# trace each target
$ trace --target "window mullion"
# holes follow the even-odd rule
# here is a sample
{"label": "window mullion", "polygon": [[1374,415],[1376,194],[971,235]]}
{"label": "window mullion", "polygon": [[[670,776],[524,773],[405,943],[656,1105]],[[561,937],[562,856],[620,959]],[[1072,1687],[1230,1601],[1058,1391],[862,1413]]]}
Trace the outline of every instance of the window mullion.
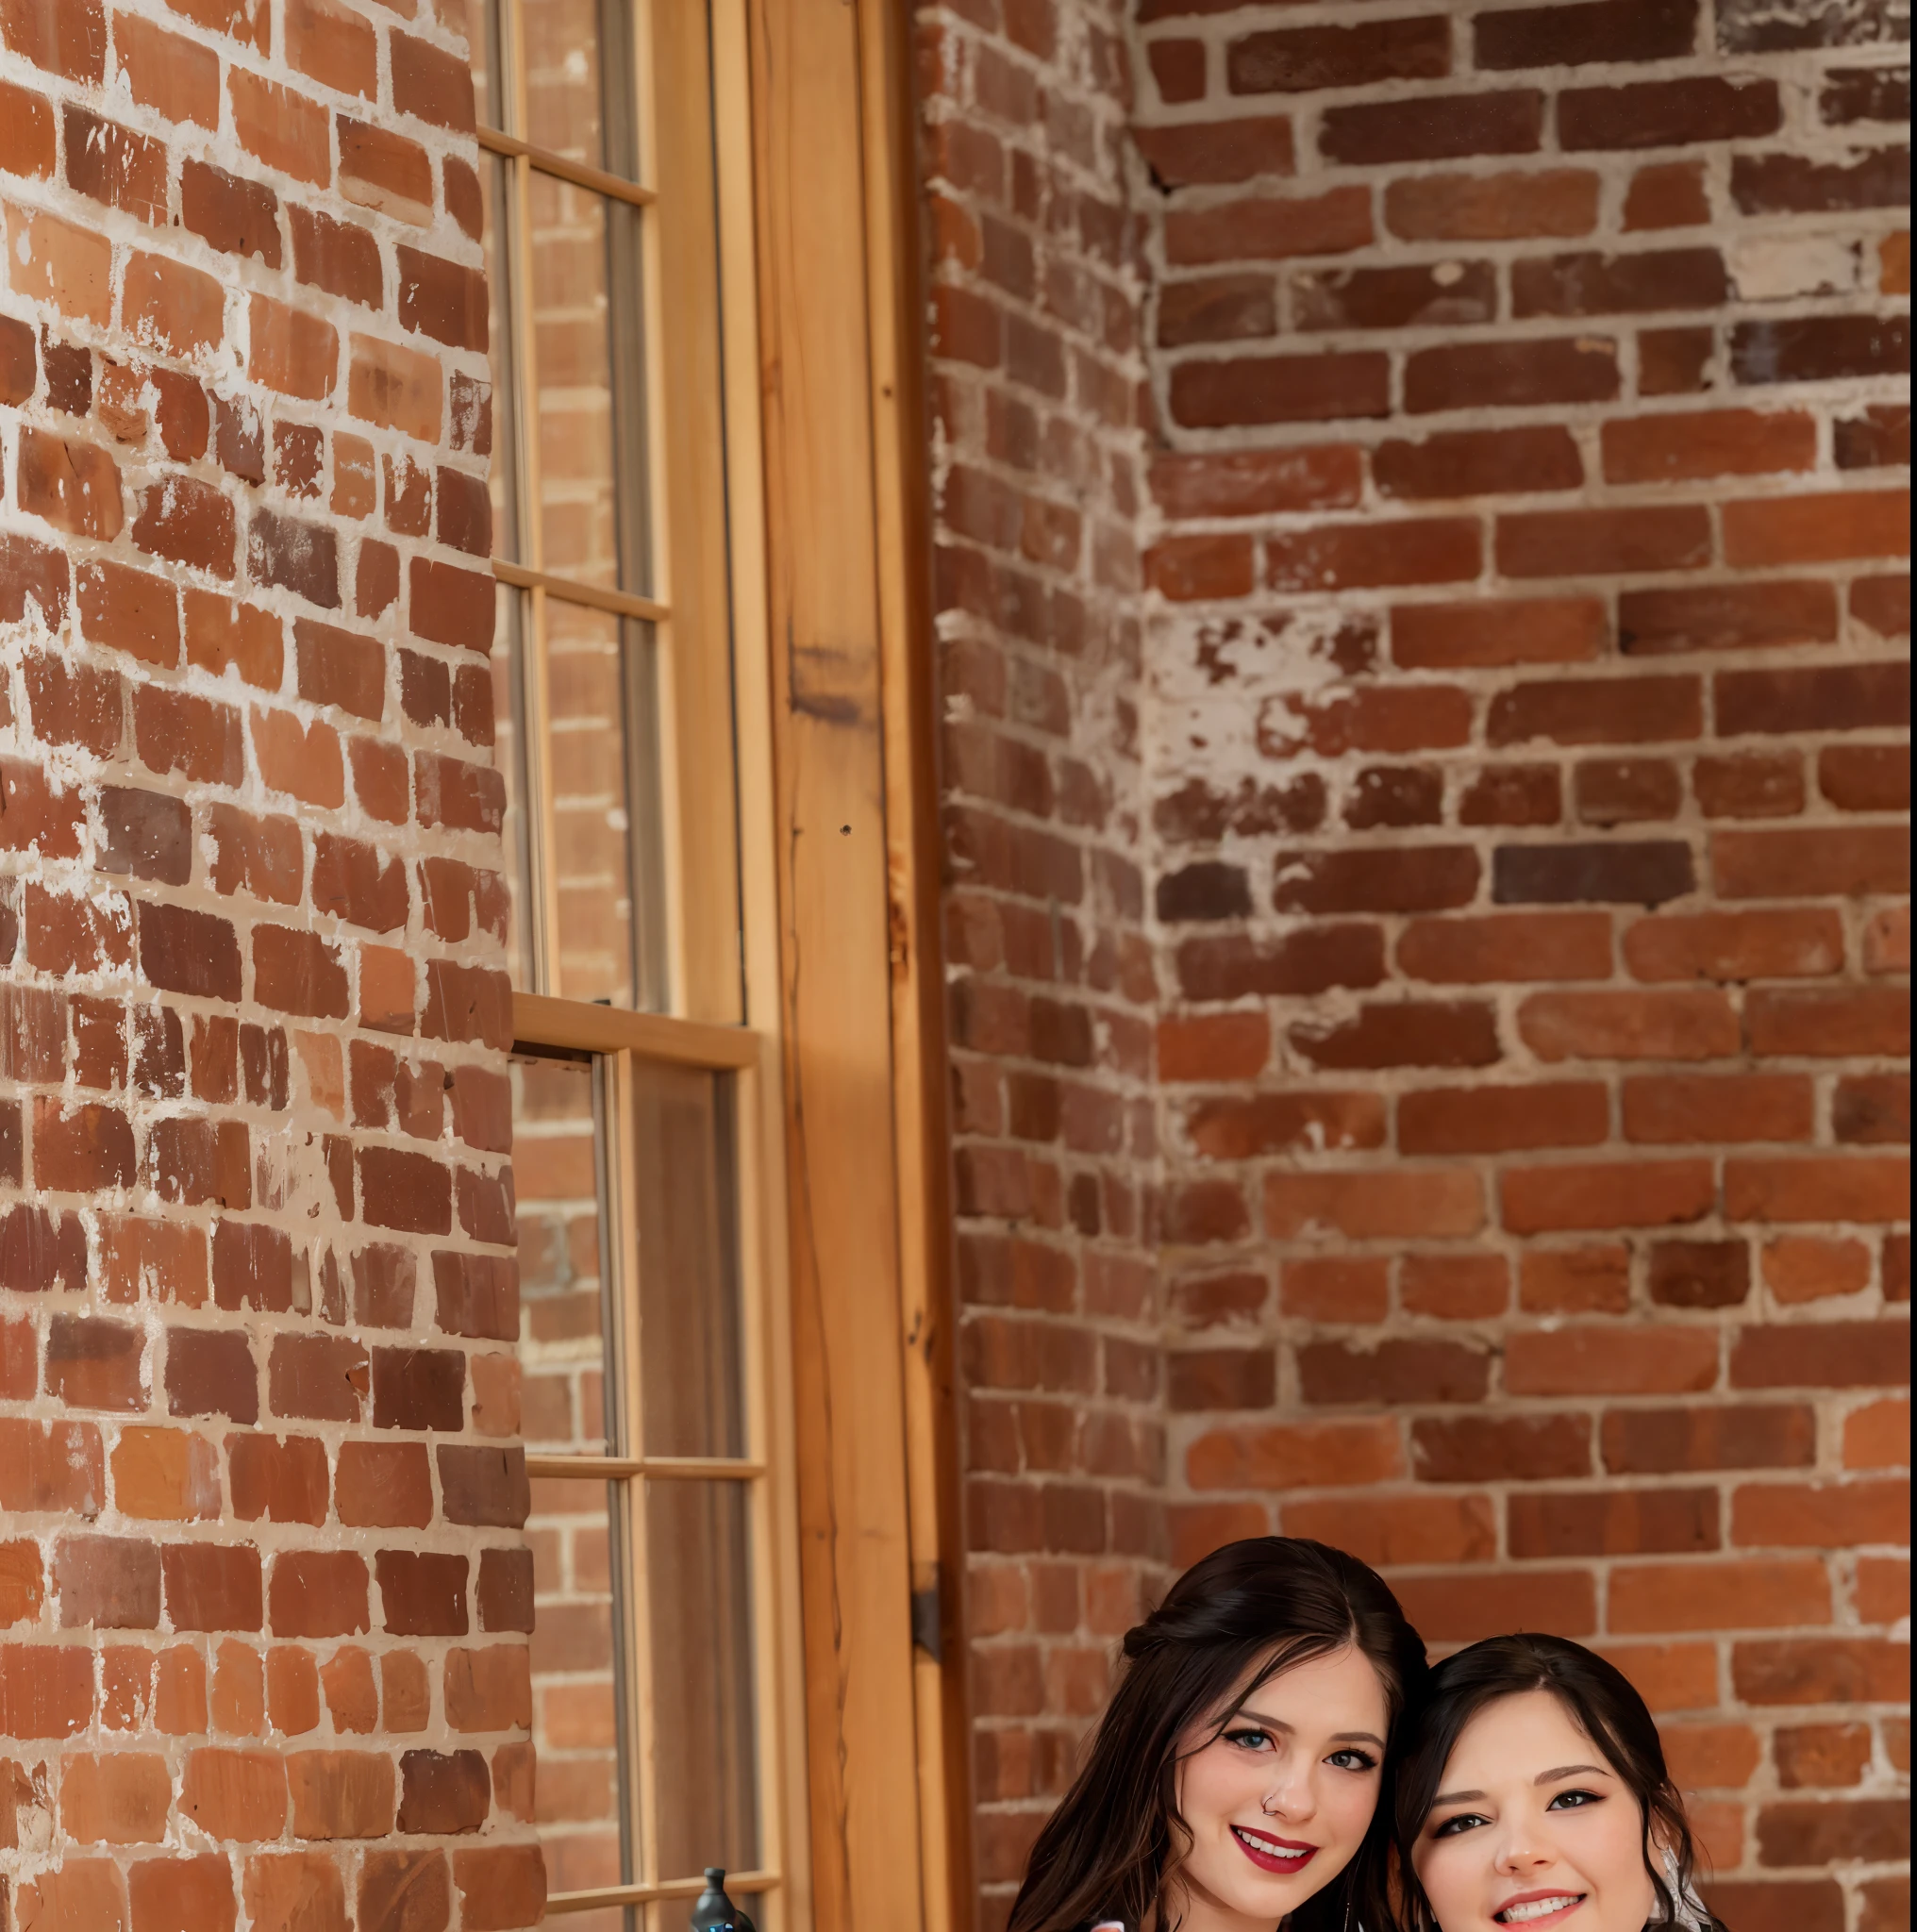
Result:
{"label": "window mullion", "polygon": [[[525,710],[528,876],[526,911],[531,923],[533,985],[541,991],[559,992],[552,769],[549,737],[551,714],[544,591],[535,584],[525,595],[522,634],[525,660],[522,679]],[[504,160],[511,189],[508,353],[511,362],[518,551],[532,573],[544,574],[537,373],[534,357],[533,263],[529,163],[523,154]],[[510,101],[511,133],[517,137],[527,125],[527,63],[522,0],[503,0],[502,41],[510,47],[508,87],[502,93]]]}
{"label": "window mullion", "polygon": [[[607,1446],[625,1457],[642,1456],[645,1447],[638,1286],[640,1269],[633,1058],[627,1051],[605,1058],[608,1089],[607,1113],[608,1205],[612,1217],[614,1270],[607,1303],[613,1316],[614,1360],[608,1365],[615,1387],[618,1438]],[[648,1485],[642,1475],[625,1481],[624,1642],[628,1664],[625,1700],[629,1762],[625,1784],[624,1823],[634,1856],[629,1879],[647,1884],[658,1877],[656,1727],[649,1573]]]}
{"label": "window mullion", "polygon": [[591,192],[644,208],[658,199],[654,190],[529,142],[516,135],[483,126],[477,132],[478,144],[489,153],[526,159],[535,168]]}
{"label": "window mullion", "polygon": [[542,589],[561,599],[616,614],[659,623],[670,615],[666,606],[651,598],[586,584],[568,577],[537,571],[505,558],[494,558],[495,574],[500,580],[527,589]]}
{"label": "window mullion", "polygon": [[[745,1434],[742,1445],[748,1457],[769,1469],[773,1432],[770,1285],[764,1244],[771,1234],[763,1216],[767,1199],[761,1141],[766,1083],[758,1069],[742,1069],[734,1083],[733,1141],[738,1177],[738,1263],[740,1278]],[[786,1783],[781,1616],[791,1610],[780,1586],[777,1499],[771,1480],[754,1483],[749,1499],[754,1624],[753,1691],[758,1795],[761,1864],[776,1874],[789,1871],[790,1811]]]}
{"label": "window mullion", "polygon": [[558,878],[547,635],[546,591],[536,587],[527,593],[527,622],[525,628],[525,663],[524,679],[526,711],[526,771],[530,915],[534,922],[533,955],[534,985],[542,991],[558,994],[563,991],[558,965]]}
{"label": "window mullion", "polygon": [[534,356],[533,275],[530,170],[523,158],[506,161],[512,186],[512,337],[510,351],[514,366],[514,391],[519,434],[517,438],[519,548],[529,569],[543,575],[543,527],[539,510],[542,500],[537,366]]}
{"label": "window mullion", "polygon": [[720,1073],[758,1069],[770,1045],[764,1037],[745,1027],[635,1011],[596,1003],[516,991],[513,996],[514,1038],[529,1046],[578,1052],[611,1053],[630,1051],[642,1058]]}
{"label": "window mullion", "polygon": [[657,1480],[752,1482],[766,1474],[765,1464],[747,1458],[722,1457],[596,1456],[570,1455],[534,1455],[527,1457],[528,1475],[533,1478],[575,1479],[604,1474],[613,1478],[648,1477]]}

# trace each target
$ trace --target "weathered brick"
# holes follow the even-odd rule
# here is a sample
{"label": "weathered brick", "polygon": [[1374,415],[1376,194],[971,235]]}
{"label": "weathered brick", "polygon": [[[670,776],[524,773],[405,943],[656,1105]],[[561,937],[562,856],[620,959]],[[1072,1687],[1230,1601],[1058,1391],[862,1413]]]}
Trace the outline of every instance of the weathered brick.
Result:
{"label": "weathered brick", "polygon": [[1874,207],[1909,207],[1909,150],[1887,147],[1864,151],[1844,161],[1826,161],[1793,153],[1740,154],[1732,159],[1731,196],[1745,214],[1825,212]]}
{"label": "weathered brick", "polygon": [[[1531,1234],[1559,1230],[1663,1225],[1699,1221],[1715,1206],[1716,1189],[1709,1160],[1678,1160],[1601,1163],[1506,1170],[1500,1179],[1504,1224],[1515,1233]],[[1684,1359],[1685,1353],[1673,1338],[1674,1359]]]}
{"label": "weathered brick", "polygon": [[1618,611],[1620,647],[1629,655],[1643,656],[1708,649],[1728,649],[1834,641],[1839,622],[1834,587],[1820,581],[1768,580],[1761,583],[1628,590],[1620,594]]}
{"label": "weathered brick", "polygon": [[113,37],[119,62],[134,99],[172,121],[190,121],[210,129],[218,125],[220,98],[218,58],[210,48],[124,11],[115,17]]}
{"label": "weathered brick", "polygon": [[293,69],[335,91],[370,97],[377,93],[377,32],[374,23],[334,0],[291,0],[286,15],[287,57]]}
{"label": "weathered brick", "polygon": [[1250,357],[1180,361],[1171,375],[1170,398],[1172,414],[1178,423],[1192,428],[1223,427],[1384,416],[1389,413],[1390,368],[1388,358],[1372,350],[1303,356]]}
{"label": "weathered brick", "polygon": [[1617,255],[1585,252],[1515,263],[1512,270],[1512,312],[1516,317],[1601,315],[1714,308],[1725,300],[1728,289],[1722,258],[1715,248],[1686,248]]}
{"label": "weathered brick", "polygon": [[450,346],[484,351],[488,341],[488,311],[483,273],[400,244],[395,252],[398,265],[398,314],[403,325]]}
{"label": "weathered brick", "polygon": [[1541,146],[1545,99],[1540,92],[1526,89],[1333,107],[1325,111],[1320,123],[1319,150],[1329,160],[1351,166],[1534,152]]}
{"label": "weathered brick", "polygon": [[1275,29],[1253,33],[1227,43],[1225,65],[1228,85],[1233,94],[1308,91],[1329,87],[1349,87],[1391,79],[1438,77],[1450,70],[1449,36],[1441,20],[1426,18],[1295,29]]}
{"label": "weathered brick", "polygon": [[1195,41],[1155,39],[1146,44],[1147,58],[1161,99],[1170,104],[1201,98],[1206,89],[1206,58],[1204,43]]}
{"label": "weathered brick", "polygon": [[222,252],[258,258],[267,268],[277,269],[283,263],[278,198],[269,186],[229,174],[204,161],[189,158],[182,163],[180,185],[182,225]]}
{"label": "weathered brick", "polygon": [[1909,373],[1909,352],[1908,318],[1839,314],[1779,321],[1760,320],[1736,322],[1729,331],[1730,367],[1738,381],[1748,385],[1826,380],[1842,377]]}
{"label": "weathered brick", "polygon": [[294,206],[287,210],[292,240],[294,275],[298,281],[375,309],[383,306],[384,275],[377,241],[367,229],[351,221],[339,219],[322,210]]}
{"label": "weathered brick", "polygon": [[1303,534],[1272,538],[1265,546],[1267,585],[1277,591],[1332,591],[1366,587],[1467,581],[1477,576],[1481,566],[1481,534],[1476,521],[1465,518],[1436,518],[1417,521],[1374,521],[1360,525],[1325,525]]}
{"label": "weathered brick", "polygon": [[1552,511],[1500,516],[1495,533],[1498,566],[1508,575],[1524,577],[1690,569],[1711,560],[1711,534],[1708,513],[1699,506],[1663,506],[1646,508]]}
{"label": "weathered brick", "polygon": [[264,164],[301,180],[325,187],[332,171],[326,111],[308,94],[248,71],[228,68],[228,90],[235,129],[242,148]]}
{"label": "weathered brick", "polygon": [[474,125],[474,101],[471,73],[465,61],[457,55],[395,28],[391,39],[392,83],[394,108],[401,113],[456,132],[469,131]]}
{"label": "weathered brick", "polygon": [[1715,833],[1711,846],[1711,869],[1716,889],[1723,897],[1734,899],[1842,895],[1900,891],[1909,879],[1909,832],[1903,826],[1807,826]]}
{"label": "weathered brick", "polygon": [[1909,555],[1909,491],[1884,491],[1806,495],[1788,500],[1764,499],[1728,504],[1724,508],[1724,546],[1726,562],[1742,565],[1827,561],[1854,557],[1869,558]]}
{"label": "weathered brick", "polygon": [[1608,401],[1619,393],[1620,381],[1614,343],[1601,338],[1582,337],[1494,343],[1467,342],[1444,347],[1416,349],[1407,357],[1404,375],[1405,408],[1413,415],[1459,408],[1514,408]]}
{"label": "weathered brick", "polygon": [[96,114],[71,101],[62,107],[62,136],[67,157],[67,184],[79,193],[154,225],[163,225],[167,215],[168,159],[164,143]]}
{"label": "weathered brick", "polygon": [[175,1631],[258,1631],[264,1623],[260,1557],[257,1549],[207,1543],[163,1545],[159,1555],[167,1616]]}
{"label": "weathered brick", "polygon": [[1292,123],[1284,116],[1258,116],[1240,119],[1132,128],[1132,136],[1156,178],[1172,188],[1194,184],[1237,182],[1266,175],[1290,175],[1295,168]]}
{"label": "weathered brick", "polygon": [[1606,478],[1622,483],[1676,480],[1733,474],[1760,474],[1811,469],[1816,458],[1816,436],[1813,419],[1803,413],[1721,410],[1641,417],[1605,424],[1602,433]]}
{"label": "weathered brick", "polygon": [[1696,884],[1690,847],[1678,841],[1502,846],[1493,855],[1492,898],[1499,904],[1558,904],[1609,901],[1654,905],[1688,894]]}
{"label": "weathered brick", "polygon": [[1392,233],[1409,240],[1499,240],[1533,236],[1580,236],[1596,226],[1599,179],[1595,174],[1573,168],[1496,175],[1410,175],[1387,184],[1384,199],[1385,221]]}
{"label": "weathered brick", "polygon": [[1466,846],[1434,846],[1399,850],[1360,848],[1338,852],[1283,852],[1275,859],[1275,902],[1281,910],[1324,914],[1359,911],[1429,911],[1468,904],[1475,894],[1479,876],[1478,856]]}
{"label": "weathered brick", "polygon": [[[1583,480],[1583,468],[1575,441],[1563,427],[1550,426],[1442,433],[1416,441],[1392,441],[1376,445],[1372,454],[1373,475],[1381,491],[1392,496],[1427,499],[1575,489]],[[1409,663],[1402,647],[1401,620],[1425,618],[1441,607],[1409,607],[1393,613],[1393,652],[1399,663]],[[1474,603],[1470,608],[1492,629],[1502,610],[1515,612],[1523,607],[1484,607]],[[1527,655],[1538,656],[1546,648],[1534,641]],[[1571,605],[1566,614],[1595,607]],[[1536,608],[1533,619],[1546,614]]]}
{"label": "weathered brick", "polygon": [[1568,89],[1558,97],[1559,138],[1565,150],[1630,149],[1753,138],[1776,132],[1782,118],[1776,83],[1768,79],[1709,76],[1642,82],[1606,88]]}

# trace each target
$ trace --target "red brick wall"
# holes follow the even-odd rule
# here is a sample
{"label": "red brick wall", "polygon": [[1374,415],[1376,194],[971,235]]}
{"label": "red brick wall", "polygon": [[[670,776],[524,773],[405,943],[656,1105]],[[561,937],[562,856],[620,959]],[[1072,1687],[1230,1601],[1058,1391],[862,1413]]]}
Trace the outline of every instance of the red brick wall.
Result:
{"label": "red brick wall", "polygon": [[[1098,1691],[1113,1624],[1085,1591],[1102,1561],[1068,1515],[1117,1416],[1145,1443],[1162,1416],[1166,1561],[1271,1526],[1329,1537],[1385,1565],[1435,1646],[1526,1622],[1590,1638],[1627,1664],[1659,1709],[1740,1932],[1903,1924],[1907,1405],[1906,366],[1905,75],[1887,8],[1676,1],[1242,9],[1148,0],[1124,24],[1102,8],[977,1],[923,15],[951,874],[982,1910],[992,1924]],[[1161,1196],[1122,1253],[1142,1291],[1119,1329],[1094,1289],[1114,1232],[1075,1227],[1053,1016],[1090,998],[1099,1084],[1158,1098],[1158,1136],[1126,1142],[1125,1188]],[[1103,853],[1146,879],[1155,961],[1113,996],[1068,971]],[[1132,450],[1149,463],[1136,517],[1145,585],[1101,577],[1088,532],[1125,522]],[[1142,1365],[1163,1341],[1163,1402],[1113,1403],[1112,1333]],[[1137,660],[1092,658],[1076,625],[1084,609],[1144,622]],[[1158,1002],[1155,1062],[1097,1030]],[[1149,1526],[1157,1461],[1104,1498]],[[1137,424],[1089,387],[1143,363]],[[1075,759],[1108,781],[1101,818],[1075,807]],[[1092,184],[1110,249],[1089,248],[1082,199]]]}
{"label": "red brick wall", "polygon": [[1327,1538],[1384,1566],[1435,1645],[1528,1624],[1592,1640],[1625,1664],[1659,1707],[1739,1930],[1902,1924],[1907,1477],[1908,792],[1905,74],[1880,9],[1643,1],[1210,12],[1193,0],[1145,0],[1140,29],[1155,405],[1148,659],[1159,697],[1147,741],[1166,998],[1160,1031],[1173,1552],[1181,1562],[1227,1534],[1273,1527]]}
{"label": "red brick wall", "polygon": [[543,1884],[530,1829],[525,1555],[512,1280],[502,935],[474,929],[497,896],[499,789],[492,743],[487,554],[485,309],[465,49],[422,5],[298,0],[6,0],[0,7],[0,169],[7,246],[0,310],[0,1923],[106,1932],[529,1926]]}
{"label": "red brick wall", "polygon": [[1126,192],[1125,22],[1118,7],[986,0],[920,15],[927,240],[932,254],[934,466],[947,858],[945,941],[951,996],[971,1679],[976,1724],[977,1866],[988,1912],[1002,1917],[1035,1823],[1065,1777],[1079,1731],[1104,1700],[1110,1642],[1133,1619],[1162,1549],[1163,1426],[1153,1196],[1157,1128],[1150,1078],[1156,987],[1147,922],[1136,519],[1142,490],[1142,281]]}

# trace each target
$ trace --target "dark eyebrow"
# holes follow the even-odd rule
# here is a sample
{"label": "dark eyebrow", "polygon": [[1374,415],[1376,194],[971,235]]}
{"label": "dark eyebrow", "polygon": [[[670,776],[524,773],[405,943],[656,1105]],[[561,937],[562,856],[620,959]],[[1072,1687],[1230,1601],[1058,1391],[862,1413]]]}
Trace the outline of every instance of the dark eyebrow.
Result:
{"label": "dark eyebrow", "polygon": [[1264,1715],[1245,1706],[1235,1709],[1226,1723],[1231,1722],[1239,1718],[1244,1718],[1276,1731],[1292,1732],[1295,1727],[1283,1720]]}
{"label": "dark eyebrow", "polygon": [[[1616,1776],[1615,1773],[1603,1766],[1585,1764],[1554,1768],[1539,1774],[1534,1780],[1534,1787],[1562,1779],[1575,1774],[1592,1774],[1607,1776]],[[1478,1789],[1439,1794],[1430,1801],[1432,1808],[1450,1804],[1484,1800],[1487,1794]]]}
{"label": "dark eyebrow", "polygon": [[[1242,1717],[1275,1731],[1291,1733],[1296,1728],[1285,1721],[1261,1714],[1246,1707],[1241,1707],[1226,1720],[1228,1724]],[[1383,1751],[1385,1747],[1382,1740],[1369,1732],[1352,1731],[1334,1734],[1332,1742],[1350,1741],[1369,1743]]]}

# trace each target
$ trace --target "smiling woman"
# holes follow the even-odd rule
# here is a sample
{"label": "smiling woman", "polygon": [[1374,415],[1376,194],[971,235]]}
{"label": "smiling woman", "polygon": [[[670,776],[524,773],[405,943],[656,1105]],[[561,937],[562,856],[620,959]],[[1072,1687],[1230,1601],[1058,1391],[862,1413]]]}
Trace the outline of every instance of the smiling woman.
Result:
{"label": "smiling woman", "polygon": [[1389,1590],[1364,1563],[1314,1541],[1271,1537],[1236,1541],[1200,1561],[1175,1584],[1159,1608],[1125,1638],[1125,1671],[1078,1778],[1038,1837],[1009,1932],[1072,1932],[1115,1924],[1124,1932],[1175,1924],[1184,1932],[1267,1932],[1282,1920],[1292,1932],[1389,1923],[1385,1871],[1389,1824],[1378,1808],[1384,1764],[1395,1724],[1425,1676],[1424,1649]]}
{"label": "smiling woman", "polygon": [[1293,1665],[1252,1690],[1261,1667],[1247,1673],[1248,1686],[1220,1729],[1208,1712],[1182,1740],[1176,1799],[1192,1843],[1166,1888],[1186,1900],[1185,1920],[1203,1918],[1229,1927],[1235,1916],[1261,1924],[1288,1914],[1349,1862],[1369,1832],[1379,1795],[1389,1716],[1385,1689],[1374,1666],[1355,1648],[1347,1647]]}
{"label": "smiling woman", "polygon": [[1638,1693],[1617,1669],[1576,1643],[1551,1636],[1521,1635],[1485,1640],[1435,1669],[1398,1774],[1397,1828],[1407,1872],[1406,1905],[1411,1932],[1489,1932],[1489,1927],[1565,1927],[1567,1932],[1643,1932],[1655,1926],[1722,1932],[1692,1889],[1695,1854],[1682,1804],[1668,1774],[1655,1723]]}

